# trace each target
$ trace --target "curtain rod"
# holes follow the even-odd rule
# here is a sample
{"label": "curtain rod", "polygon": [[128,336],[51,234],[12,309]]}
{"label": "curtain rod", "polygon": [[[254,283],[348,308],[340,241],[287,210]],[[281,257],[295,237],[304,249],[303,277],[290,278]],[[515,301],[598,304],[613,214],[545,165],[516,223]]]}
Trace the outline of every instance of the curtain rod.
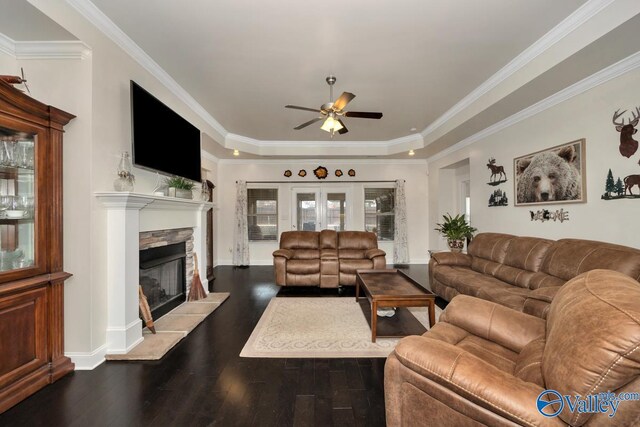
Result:
{"label": "curtain rod", "polygon": [[[332,183],[330,184],[343,183],[347,184],[350,183],[395,183],[397,180],[365,180],[333,181],[320,181],[322,182],[303,180],[290,180],[286,181],[246,181],[247,184],[251,184],[255,183],[262,184],[276,184],[297,183],[312,184],[319,183],[317,184],[326,183]],[[405,180],[401,180],[399,181],[405,182]],[[238,181],[235,182],[238,183]]]}

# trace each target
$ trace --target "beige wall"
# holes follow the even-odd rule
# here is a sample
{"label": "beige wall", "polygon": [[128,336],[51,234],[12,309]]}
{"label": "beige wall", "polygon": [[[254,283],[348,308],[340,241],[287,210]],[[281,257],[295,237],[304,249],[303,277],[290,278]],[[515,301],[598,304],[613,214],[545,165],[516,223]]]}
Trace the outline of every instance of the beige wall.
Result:
{"label": "beige wall", "polygon": [[[351,191],[353,203],[353,221],[350,228],[356,230],[364,230],[364,193],[363,186],[368,184],[348,184],[349,178],[337,179],[333,177],[320,181],[311,172],[319,165],[327,167],[332,175],[336,168],[342,169],[345,174],[351,168],[356,170],[357,176],[352,180],[388,180],[405,179],[409,236],[409,250],[412,263],[427,262],[427,242],[428,228],[426,212],[427,206],[426,164],[422,162],[392,161],[350,161],[346,160],[300,161],[245,161],[225,161],[219,163],[218,179],[220,184],[218,196],[218,264],[231,265],[231,254],[229,250],[233,244],[233,226],[235,203],[235,180],[256,181],[284,181],[283,172],[288,168],[295,173],[290,179],[294,181],[301,180],[296,174],[299,169],[305,169],[308,174],[303,184],[273,184],[279,191],[279,232],[291,230],[291,188],[313,185],[336,186]],[[272,264],[272,251],[278,247],[276,242],[252,242],[250,246],[251,264]],[[380,247],[389,253],[387,258],[390,263],[393,257],[393,245],[388,242],[381,242]]]}
{"label": "beige wall", "polygon": [[[432,195],[439,191],[438,197],[431,197],[429,203],[430,239],[444,249],[445,242],[430,228],[444,213],[449,212],[453,203],[440,190],[447,185],[451,171],[445,168],[468,157],[470,164],[471,192],[472,207],[471,212],[472,224],[481,231],[498,231],[520,235],[537,236],[556,239],[566,237],[572,237],[599,240],[640,247],[640,235],[637,224],[640,213],[640,200],[627,200],[605,201],[600,198],[604,191],[606,174],[611,167],[615,178],[640,173],[640,150],[630,159],[621,156],[618,150],[619,136],[611,122],[612,113],[619,108],[631,110],[640,104],[636,87],[640,77],[640,70],[635,70],[555,106],[441,159],[429,163],[429,187]],[[575,140],[586,137],[586,155],[587,203],[514,207],[513,158],[550,147]],[[509,197],[509,207],[487,207],[489,196],[495,188],[486,184],[490,174],[486,166],[488,157],[495,157],[498,163],[504,165],[509,182],[499,186]],[[569,212],[569,221],[564,223],[531,221],[529,211],[543,208],[554,210],[562,208]]]}
{"label": "beige wall", "polygon": [[[83,355],[99,351],[106,341],[106,247],[105,212],[93,195],[94,191],[111,191],[120,152],[131,150],[129,81],[133,79],[204,132],[217,136],[217,132],[127,54],[88,22],[63,0],[30,0],[31,3],[90,47],[91,57],[81,60],[35,60],[23,61],[8,72],[13,74],[20,65],[24,65],[34,97],[68,111],[78,117],[66,128],[64,159],[65,269],[75,275],[67,282],[65,297],[65,352]],[[136,182],[135,191],[150,193],[155,184],[156,174],[135,168]],[[169,150],[175,149],[175,141],[158,141],[158,149]],[[0,57],[0,67],[13,65],[12,59]]]}

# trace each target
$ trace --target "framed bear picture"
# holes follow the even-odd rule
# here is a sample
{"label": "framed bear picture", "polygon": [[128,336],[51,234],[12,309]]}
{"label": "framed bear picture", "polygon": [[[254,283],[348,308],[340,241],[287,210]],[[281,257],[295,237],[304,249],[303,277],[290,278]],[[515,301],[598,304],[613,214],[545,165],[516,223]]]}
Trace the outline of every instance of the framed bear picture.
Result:
{"label": "framed bear picture", "polygon": [[519,157],[514,159],[514,180],[515,206],[562,203],[586,203],[586,163],[585,138]]}

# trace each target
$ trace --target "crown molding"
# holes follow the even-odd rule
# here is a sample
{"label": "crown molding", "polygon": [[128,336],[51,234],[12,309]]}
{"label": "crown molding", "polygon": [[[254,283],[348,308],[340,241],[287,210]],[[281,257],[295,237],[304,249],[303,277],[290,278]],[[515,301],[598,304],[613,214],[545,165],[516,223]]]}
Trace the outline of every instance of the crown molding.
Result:
{"label": "crown molding", "polygon": [[15,57],[15,41],[12,39],[1,33],[0,34],[0,53],[7,54],[7,55]]}
{"label": "crown molding", "polygon": [[517,56],[511,61],[434,121],[421,132],[424,138],[433,133],[454,117],[470,106],[484,95],[499,85],[576,29],[595,16],[616,0],[589,0],[561,22]]}
{"label": "crown molding", "polygon": [[[329,159],[325,158],[313,159],[304,158],[300,159],[293,158],[289,159],[235,159],[220,159],[218,164],[230,164],[239,165],[243,164],[282,165],[286,165],[290,166],[292,164],[310,166],[315,166],[320,163],[328,165],[342,166],[357,165],[388,165],[392,164],[405,165],[426,165],[427,159],[397,159],[393,158],[361,159]],[[342,180],[338,182],[348,183],[348,180]]]}
{"label": "crown molding", "polygon": [[204,150],[201,150],[201,154],[203,158],[212,162],[217,163],[221,160],[220,159],[212,154]]}
{"label": "crown molding", "polygon": [[426,159],[430,163],[443,158],[459,150],[524,120],[596,87],[608,81],[623,75],[640,67],[640,51],[605,68],[578,82],[524,109],[513,115],[506,118],[501,121],[494,124],[473,135],[472,135]]}
{"label": "crown molding", "polygon": [[0,33],[0,52],[7,54],[19,60],[26,59],[64,59],[77,60],[84,59],[91,56],[91,49],[85,43],[76,40],[62,41],[16,41],[5,35]]}
{"label": "crown molding", "polygon": [[[389,149],[396,146],[396,149],[388,154],[395,154],[402,151],[406,148],[422,148],[424,140],[420,133],[413,134],[391,140],[383,141],[315,141],[311,140],[301,141],[269,141],[259,140],[235,134],[229,133],[225,138],[225,147],[233,149],[237,148],[248,152],[246,145],[252,147],[257,151],[252,154],[256,154],[269,155],[271,150],[276,150],[284,148],[298,148],[310,145],[320,148],[358,149],[377,148],[385,148]],[[406,144],[410,144],[410,147],[397,147]]]}
{"label": "crown molding", "polygon": [[221,135],[225,138],[228,133],[224,127],[212,116],[183,88],[158,64],[139,46],[128,36],[112,21],[89,0],[66,0],[68,4],[72,7],[99,30],[131,57],[159,81],[172,93]]}

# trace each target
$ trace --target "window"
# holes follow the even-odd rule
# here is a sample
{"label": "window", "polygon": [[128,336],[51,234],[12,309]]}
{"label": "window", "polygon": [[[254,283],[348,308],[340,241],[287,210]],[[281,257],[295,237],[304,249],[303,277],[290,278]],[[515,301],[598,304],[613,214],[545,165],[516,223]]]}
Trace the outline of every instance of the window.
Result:
{"label": "window", "polygon": [[248,202],[248,213],[247,217],[248,227],[248,235],[250,241],[262,241],[277,240],[278,232],[278,214],[277,203],[278,193],[277,189],[247,189]]}
{"label": "window", "polygon": [[378,240],[383,241],[393,241],[395,225],[394,227],[395,216],[394,212],[395,200],[395,188],[365,188],[365,230],[374,232],[378,235]]}

